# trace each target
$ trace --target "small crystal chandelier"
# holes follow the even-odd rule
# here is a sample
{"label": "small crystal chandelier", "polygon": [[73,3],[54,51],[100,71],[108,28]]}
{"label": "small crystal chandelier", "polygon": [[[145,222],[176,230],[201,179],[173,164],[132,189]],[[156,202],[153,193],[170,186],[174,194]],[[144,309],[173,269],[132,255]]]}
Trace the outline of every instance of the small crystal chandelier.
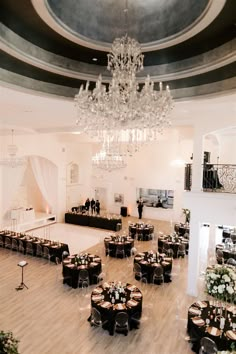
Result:
{"label": "small crystal chandelier", "polygon": [[101,151],[94,156],[92,158],[92,165],[97,168],[105,170],[109,172],[114,171],[112,170],[120,169],[126,167],[126,163],[125,162],[121,156],[114,153],[110,153],[103,149]]}
{"label": "small crystal chandelier", "polygon": [[14,168],[20,166],[22,166],[26,164],[26,159],[22,157],[17,157],[17,153],[18,149],[16,145],[13,142],[14,130],[12,130],[12,143],[7,147],[8,157],[0,159],[0,165]]}

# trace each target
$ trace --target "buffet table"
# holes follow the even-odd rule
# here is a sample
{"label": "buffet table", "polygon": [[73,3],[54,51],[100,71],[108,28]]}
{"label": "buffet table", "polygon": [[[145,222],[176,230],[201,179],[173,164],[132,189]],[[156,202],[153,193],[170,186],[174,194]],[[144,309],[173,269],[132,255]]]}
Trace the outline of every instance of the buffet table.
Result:
{"label": "buffet table", "polygon": [[73,224],[98,228],[116,231],[118,227],[117,224],[122,224],[122,220],[119,218],[108,218],[99,216],[95,216],[89,215],[70,212],[65,214],[65,222],[68,223]]}
{"label": "buffet table", "polygon": [[[7,240],[8,238],[12,244],[12,240],[16,240],[16,247],[18,247],[13,249],[18,251],[18,250],[24,254],[26,254],[27,245],[32,243],[32,256],[38,256],[37,253],[37,245],[40,245],[42,248],[47,247],[49,251],[49,255],[50,261],[55,262],[58,260],[62,261],[62,254],[65,250],[69,255],[69,248],[67,244],[62,243],[58,241],[54,241],[45,239],[24,234],[10,231],[2,231],[1,230],[0,235],[2,237],[3,243],[3,247],[5,247],[6,238]],[[20,250],[20,244],[21,242],[22,247]],[[7,248],[11,248],[13,247],[9,247]]]}
{"label": "buffet table", "polygon": [[73,288],[76,288],[83,285],[78,283],[81,270],[87,270],[89,278],[87,285],[98,284],[98,276],[101,272],[102,267],[101,266],[101,259],[99,256],[87,253],[83,254],[77,254],[69,256],[63,260],[63,283],[66,283]]}
{"label": "buffet table", "polygon": [[134,248],[134,241],[132,238],[124,236],[111,235],[104,238],[104,242],[106,251],[106,255],[108,255],[114,257],[119,257],[123,258],[127,256],[129,257],[131,254],[131,250],[133,246]]}
{"label": "buffet table", "polygon": [[118,312],[125,312],[128,314],[129,322],[129,329],[134,328],[135,324],[132,319],[134,317],[141,317],[142,309],[142,294],[140,290],[134,285],[127,284],[110,282],[109,283],[105,282],[100,286],[96,287],[93,291],[91,295],[91,307],[95,308],[100,312],[102,321],[104,323],[103,328],[109,331],[110,335],[114,335],[114,330],[115,318]]}
{"label": "buffet table", "polygon": [[193,343],[192,350],[198,354],[200,347],[200,341],[202,337],[208,337],[214,341],[219,351],[230,350],[232,343],[235,343],[236,339],[236,307],[230,304],[225,307],[222,306],[222,303],[214,301],[197,301],[196,303],[192,304],[188,310],[188,319],[187,330],[191,339]]}
{"label": "buffet table", "polygon": [[148,283],[153,283],[153,275],[155,268],[159,267],[163,267],[164,282],[169,282],[171,281],[172,259],[173,258],[168,257],[164,254],[155,253],[152,251],[148,252],[142,252],[137,254],[134,258],[134,263],[138,263],[140,265],[142,274],[145,274],[145,278],[146,278]]}

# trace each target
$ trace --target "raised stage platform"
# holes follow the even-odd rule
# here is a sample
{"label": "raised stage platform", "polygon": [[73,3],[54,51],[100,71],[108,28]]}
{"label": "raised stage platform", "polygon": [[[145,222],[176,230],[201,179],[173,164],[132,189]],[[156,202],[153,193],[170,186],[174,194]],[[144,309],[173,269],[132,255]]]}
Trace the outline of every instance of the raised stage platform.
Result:
{"label": "raised stage platform", "polygon": [[56,215],[54,214],[49,214],[35,211],[35,217],[21,223],[14,219],[11,220],[11,224],[10,226],[6,228],[8,229],[19,232],[24,232],[47,226],[56,223]]}

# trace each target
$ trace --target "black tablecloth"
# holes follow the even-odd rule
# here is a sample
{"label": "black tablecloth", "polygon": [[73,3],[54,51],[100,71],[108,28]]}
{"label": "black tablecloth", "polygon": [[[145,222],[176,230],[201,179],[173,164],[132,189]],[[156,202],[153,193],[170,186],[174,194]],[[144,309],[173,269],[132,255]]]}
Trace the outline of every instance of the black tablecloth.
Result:
{"label": "black tablecloth", "polygon": [[84,226],[94,227],[99,228],[116,231],[117,229],[117,224],[121,224],[123,220],[119,219],[111,219],[103,217],[86,215],[84,214],[70,213],[66,213],[65,216],[65,222],[68,223]]}
{"label": "black tablecloth", "polygon": [[98,276],[101,272],[102,267],[101,266],[101,259],[100,257],[96,255],[89,254],[86,256],[87,262],[87,264],[75,264],[76,260],[76,255],[70,256],[63,261],[63,279],[64,277],[63,283],[67,283],[69,285],[73,288],[77,288],[78,284],[79,274],[82,269],[86,269],[88,271],[89,277],[89,285],[96,284],[98,283]]}
{"label": "black tablecloth", "polygon": [[[219,351],[230,350],[230,347],[233,342],[235,343],[235,341],[229,338],[225,333],[229,330],[233,330],[228,319],[228,314],[231,319],[231,323],[236,323],[236,316],[233,316],[232,309],[234,305],[229,305],[227,310],[223,309],[223,315],[226,319],[225,326],[222,335],[218,332],[219,335],[213,335],[208,332],[213,327],[220,329],[220,313],[215,322],[215,315],[214,311],[218,311],[214,306],[210,306],[208,301],[200,302],[193,304],[189,309],[188,314],[188,319],[187,330],[189,334],[190,338],[193,343],[192,350],[198,354],[200,347],[200,341],[202,337],[208,337],[213,340],[216,344]],[[198,318],[205,320],[204,321],[204,325],[198,325],[192,322],[195,317],[198,322]],[[201,315],[199,316],[196,314],[191,314],[189,310],[193,308],[198,310],[201,309]],[[207,327],[205,322],[206,318],[210,319],[209,327]],[[197,305],[199,304],[206,307],[202,308]]]}
{"label": "black tablecloth", "polygon": [[156,267],[162,266],[163,270],[164,280],[164,282],[169,282],[171,281],[172,259],[164,254],[159,254],[157,259],[153,260],[153,253],[147,252],[141,252],[143,253],[138,253],[134,258],[134,263],[138,263],[140,265],[142,273],[146,275],[143,276],[147,279],[148,284],[153,282],[153,274]]}
{"label": "black tablecloth", "polygon": [[26,252],[27,243],[31,243],[32,245],[33,252],[32,256],[36,256],[36,252],[37,244],[41,245],[42,249],[44,246],[49,249],[50,259],[52,262],[56,262],[56,258],[62,261],[62,254],[65,250],[69,255],[69,249],[68,245],[63,243],[50,241],[51,240],[44,240],[40,238],[29,236],[30,235],[17,234],[17,236],[15,232],[7,233],[3,231],[0,234],[3,237],[4,245],[6,236],[12,240],[15,239],[16,241],[18,246],[19,246],[19,242],[21,239],[24,249],[23,255],[27,253]]}
{"label": "black tablecloth", "polygon": [[168,249],[172,249],[174,253],[173,256],[175,258],[177,258],[177,254],[179,247],[180,244],[183,243],[185,244],[186,254],[188,254],[189,244],[189,243],[186,239],[182,240],[174,241],[168,241],[168,239],[163,238],[159,237],[158,240],[158,249],[161,253],[163,250],[164,244],[166,244]]}
{"label": "black tablecloth", "polygon": [[[128,284],[123,284],[124,293],[118,293],[119,298],[115,300],[115,291],[111,292],[112,283],[104,283],[99,287],[95,288],[91,296],[91,306],[97,308],[101,314],[102,320],[104,324],[103,328],[109,331],[110,335],[114,335],[114,329],[115,317],[118,312],[127,312],[129,319],[129,325],[130,329],[134,328],[132,317],[136,315],[141,318],[142,308],[142,295],[140,291],[136,286]],[[137,298],[135,297],[131,298],[131,293],[141,295]],[[114,302],[112,305],[112,296],[114,298]],[[134,302],[132,307],[132,299]],[[126,300],[123,302],[123,298]],[[102,307],[107,306],[108,307]],[[121,306],[121,308],[118,307]]]}
{"label": "black tablecloth", "polygon": [[216,245],[216,252],[219,248],[223,253],[223,257],[225,262],[230,258],[232,258],[236,260],[236,252],[235,248],[231,249],[229,249],[225,248],[225,245],[218,244],[220,245]]}
{"label": "black tablecloth", "polygon": [[[119,241],[116,237],[112,237],[112,235],[109,239],[107,236],[104,240],[104,243],[107,243],[109,246],[109,256],[116,257],[117,255],[117,247],[122,246],[124,246],[124,250],[125,256],[128,256],[128,258],[131,254],[131,250],[133,246],[134,248],[134,240],[126,237],[121,237],[121,239]],[[123,256],[120,253],[119,257]]]}
{"label": "black tablecloth", "polygon": [[154,231],[154,225],[144,224],[136,223],[138,224],[130,224],[129,227],[129,234],[132,238],[136,238],[134,237],[137,236],[137,239],[141,241],[148,241],[152,239],[152,235]]}

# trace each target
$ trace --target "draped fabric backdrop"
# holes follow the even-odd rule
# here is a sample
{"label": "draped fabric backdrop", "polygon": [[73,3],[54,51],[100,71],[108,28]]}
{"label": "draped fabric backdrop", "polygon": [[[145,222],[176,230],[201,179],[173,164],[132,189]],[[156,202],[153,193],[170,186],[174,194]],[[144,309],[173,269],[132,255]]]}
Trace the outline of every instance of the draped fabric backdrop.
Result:
{"label": "draped fabric backdrop", "polygon": [[16,167],[4,166],[2,168],[2,186],[4,186],[4,188],[2,188],[2,215],[3,219],[9,219],[11,215],[4,215],[11,209],[13,200],[23,180],[25,171],[28,164],[24,164],[26,165]]}
{"label": "draped fabric backdrop", "polygon": [[52,213],[56,213],[57,198],[58,176],[58,171],[57,166],[50,161],[46,159],[39,156],[29,156],[29,162],[31,166],[35,179],[38,185],[39,189],[48,205],[48,212]]}

